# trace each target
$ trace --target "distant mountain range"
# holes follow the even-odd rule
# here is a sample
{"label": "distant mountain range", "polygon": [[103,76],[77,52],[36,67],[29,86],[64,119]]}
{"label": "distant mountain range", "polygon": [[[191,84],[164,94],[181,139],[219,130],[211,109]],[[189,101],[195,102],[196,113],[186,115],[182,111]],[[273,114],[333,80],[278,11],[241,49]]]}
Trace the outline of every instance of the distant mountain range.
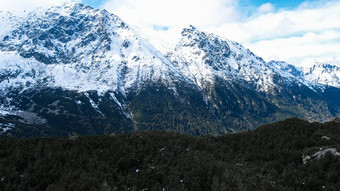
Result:
{"label": "distant mountain range", "polygon": [[275,61],[271,61],[270,64],[274,65],[275,67],[279,69],[287,72],[300,79],[312,84],[314,86],[321,86],[319,85],[329,86],[333,87],[340,88],[340,67],[338,66],[325,63],[315,63],[314,65],[305,67],[297,67],[282,61],[280,62]]}
{"label": "distant mountain range", "polygon": [[299,68],[284,62],[272,61],[268,63],[238,43],[199,30],[192,26],[183,29],[176,45],[167,51],[160,51],[141,35],[114,14],[77,3],[35,10],[24,17],[17,17],[7,13],[0,13],[0,135],[11,136],[57,135],[118,133],[152,129],[181,132],[196,135],[212,134],[216,135],[252,129],[260,125],[294,116],[314,121],[325,121],[340,115],[340,67],[327,64],[317,64],[310,68]]}

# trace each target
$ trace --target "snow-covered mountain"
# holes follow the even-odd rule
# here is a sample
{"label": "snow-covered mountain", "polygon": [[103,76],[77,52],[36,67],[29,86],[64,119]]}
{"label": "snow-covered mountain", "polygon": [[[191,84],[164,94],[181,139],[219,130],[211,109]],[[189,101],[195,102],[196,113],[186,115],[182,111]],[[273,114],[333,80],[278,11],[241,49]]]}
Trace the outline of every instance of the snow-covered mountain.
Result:
{"label": "snow-covered mountain", "polygon": [[167,54],[169,58],[188,78],[197,83],[199,87],[203,88],[205,83],[214,83],[215,76],[227,81],[236,81],[250,85],[258,91],[267,92],[278,85],[274,82],[276,77],[280,77],[286,83],[294,82],[299,83],[301,82],[288,73],[274,67],[267,63],[261,58],[253,54],[250,50],[245,48],[236,42],[211,34],[199,31],[195,27],[191,26],[188,28],[183,29],[181,38],[173,51]]}
{"label": "snow-covered mountain", "polygon": [[[312,120],[326,120],[339,114],[340,103],[324,95],[326,86],[319,92],[308,73],[283,62],[266,62],[238,43],[199,30],[193,26],[183,29],[177,44],[161,52],[140,34],[115,15],[104,10],[95,9],[79,3],[73,3],[34,11],[23,17],[15,17],[7,13],[0,13],[0,23],[5,26],[0,32],[0,109],[0,123],[14,125],[13,129],[2,132],[7,135],[24,135],[28,136],[42,134],[65,135],[73,132],[84,134],[118,133],[135,130],[160,129],[183,132],[197,135],[204,134],[219,134],[253,128],[261,124],[293,116],[301,117]],[[317,70],[308,72],[313,76]],[[335,74],[338,68],[332,68]],[[325,85],[337,85],[329,82]],[[332,88],[333,93],[338,91]]]}
{"label": "snow-covered mountain", "polygon": [[39,10],[31,13],[9,33],[5,33],[0,36],[1,71],[3,76],[14,75],[16,76],[0,82],[1,91],[8,88],[19,87],[24,89],[39,85],[44,85],[52,87],[60,87],[71,90],[76,90],[82,92],[93,90],[102,92],[119,90],[123,92],[127,89],[140,85],[140,82],[160,80],[171,83],[173,77],[184,79],[177,70],[164,56],[151,45],[140,37],[118,17],[104,10],[94,9],[85,5],[74,3],[58,7],[53,7],[47,10]]}
{"label": "snow-covered mountain", "polygon": [[340,67],[338,66],[325,63],[317,63],[311,67],[307,67],[303,69],[303,71],[304,79],[312,83],[316,84],[316,83],[335,87],[340,88]]}
{"label": "snow-covered mountain", "polygon": [[318,62],[311,66],[299,67],[292,65],[282,61],[272,61],[268,64],[270,64],[279,69],[280,70],[287,72],[291,74],[301,80],[311,84],[311,85],[322,86],[328,86],[340,88],[340,67],[338,66],[325,63],[320,63]]}

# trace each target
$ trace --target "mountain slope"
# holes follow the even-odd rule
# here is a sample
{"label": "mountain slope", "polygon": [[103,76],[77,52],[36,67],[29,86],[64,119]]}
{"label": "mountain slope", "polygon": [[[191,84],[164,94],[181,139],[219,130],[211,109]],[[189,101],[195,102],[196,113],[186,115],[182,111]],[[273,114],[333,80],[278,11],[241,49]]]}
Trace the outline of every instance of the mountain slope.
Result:
{"label": "mountain slope", "polygon": [[249,50],[235,42],[210,34],[199,31],[194,26],[183,30],[182,37],[172,52],[167,54],[170,60],[181,69],[186,76],[196,82],[202,90],[209,101],[214,106],[225,125],[232,124],[240,129],[253,128],[265,122],[273,121],[291,116],[298,116],[313,120],[324,120],[336,114],[336,112],[331,111],[332,106],[328,104],[322,94],[314,89],[311,83],[295,76],[290,72],[270,63],[263,62],[263,59],[255,55]]}
{"label": "mountain slope", "polygon": [[271,63],[267,63],[247,49],[235,42],[200,31],[192,26],[184,29],[176,46],[167,53],[161,52],[114,14],[77,3],[73,3],[34,11],[21,18],[6,19],[9,28],[0,32],[0,115],[0,124],[14,124],[1,135],[30,136],[42,134],[66,136],[73,133],[87,134],[119,133],[139,130],[160,129],[197,135],[210,134],[217,135],[254,128],[262,124],[294,116],[312,120],[325,120],[339,115],[340,102],[326,92],[339,93],[338,88],[329,89],[323,88],[321,92],[314,85],[291,72]]}

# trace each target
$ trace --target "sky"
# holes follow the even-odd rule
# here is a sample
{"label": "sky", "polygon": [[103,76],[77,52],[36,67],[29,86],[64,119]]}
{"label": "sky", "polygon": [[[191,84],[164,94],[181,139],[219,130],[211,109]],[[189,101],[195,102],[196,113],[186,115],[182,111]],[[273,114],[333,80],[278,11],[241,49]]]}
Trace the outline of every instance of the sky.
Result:
{"label": "sky", "polygon": [[266,61],[275,60],[280,60],[296,65],[311,65],[317,62],[325,62],[340,65],[340,0],[309,0],[305,1],[299,0],[207,0],[0,0],[0,11],[12,11],[21,12],[24,10],[31,10],[37,7],[44,7],[67,2],[81,2],[97,8],[103,8],[117,15],[131,25],[136,27],[149,36],[156,39],[161,38],[165,41],[173,42],[183,27],[193,25],[202,31],[214,33],[222,37],[238,42],[248,48]]}

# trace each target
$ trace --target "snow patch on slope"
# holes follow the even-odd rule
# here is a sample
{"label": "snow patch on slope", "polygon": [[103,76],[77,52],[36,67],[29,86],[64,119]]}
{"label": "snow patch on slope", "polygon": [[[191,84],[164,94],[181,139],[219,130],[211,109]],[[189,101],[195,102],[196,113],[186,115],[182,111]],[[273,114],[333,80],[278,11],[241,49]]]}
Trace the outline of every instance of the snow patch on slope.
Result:
{"label": "snow patch on slope", "polygon": [[33,59],[24,59],[15,52],[0,52],[0,93],[4,93],[5,90],[20,87],[22,91],[26,90],[26,89],[35,85],[45,78],[47,77],[46,70],[46,65],[40,63]]}
{"label": "snow patch on slope", "polygon": [[103,116],[105,115],[100,111],[100,109],[96,103],[92,100],[87,92],[85,92],[84,95],[88,98],[91,105],[95,110]]}
{"label": "snow patch on slope", "polygon": [[0,123],[0,133],[4,133],[10,130],[15,127],[15,125],[11,123]]}

